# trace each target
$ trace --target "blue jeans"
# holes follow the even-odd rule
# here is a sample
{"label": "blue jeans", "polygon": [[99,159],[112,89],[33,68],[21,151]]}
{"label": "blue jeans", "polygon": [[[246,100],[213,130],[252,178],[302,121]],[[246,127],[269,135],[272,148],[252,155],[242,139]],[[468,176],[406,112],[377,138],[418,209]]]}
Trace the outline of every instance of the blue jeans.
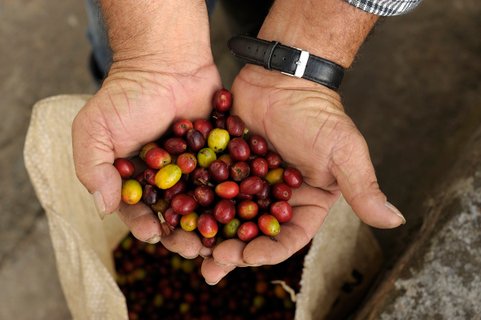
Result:
{"label": "blue jeans", "polygon": [[[107,74],[112,62],[112,53],[109,46],[107,34],[98,2],[98,0],[86,0],[86,7],[88,23],[88,28],[87,35],[92,47],[93,55],[101,72],[105,75]],[[206,0],[207,7],[209,15],[211,14],[214,8],[216,0]]]}

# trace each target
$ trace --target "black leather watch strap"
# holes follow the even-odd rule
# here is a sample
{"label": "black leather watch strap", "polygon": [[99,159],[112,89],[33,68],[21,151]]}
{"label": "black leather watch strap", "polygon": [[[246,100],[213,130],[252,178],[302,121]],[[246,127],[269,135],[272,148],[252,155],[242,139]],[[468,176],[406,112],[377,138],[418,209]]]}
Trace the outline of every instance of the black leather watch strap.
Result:
{"label": "black leather watch strap", "polygon": [[344,72],[343,67],[331,61],[318,57],[300,49],[286,46],[276,41],[271,42],[247,36],[240,35],[232,38],[228,41],[228,46],[233,55],[248,63],[259,65],[269,70],[277,70],[287,75],[305,79],[324,85],[335,90],[339,88]]}

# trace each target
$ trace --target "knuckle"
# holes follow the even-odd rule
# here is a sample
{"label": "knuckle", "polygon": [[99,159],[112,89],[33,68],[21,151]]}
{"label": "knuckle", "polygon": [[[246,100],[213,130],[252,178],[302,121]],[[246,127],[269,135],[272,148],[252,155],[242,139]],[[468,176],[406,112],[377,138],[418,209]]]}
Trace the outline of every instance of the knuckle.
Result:
{"label": "knuckle", "polygon": [[359,186],[350,194],[349,199],[345,199],[352,203],[354,203],[360,201],[364,201],[367,199],[371,199],[375,198],[384,197],[384,195],[380,189],[379,186],[378,181],[374,179],[375,180],[370,180],[361,186]]}

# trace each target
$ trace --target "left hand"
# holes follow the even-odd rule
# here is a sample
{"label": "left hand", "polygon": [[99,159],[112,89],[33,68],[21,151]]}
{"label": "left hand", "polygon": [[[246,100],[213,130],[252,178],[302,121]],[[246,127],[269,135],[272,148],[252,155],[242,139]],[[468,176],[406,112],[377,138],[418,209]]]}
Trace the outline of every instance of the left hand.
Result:
{"label": "left hand", "polygon": [[294,190],[290,202],[294,209],[294,215],[291,221],[282,225],[281,232],[274,240],[265,236],[258,237],[247,244],[235,239],[225,241],[214,248],[212,259],[207,257],[202,268],[202,273],[208,283],[216,283],[237,266],[250,266],[280,263],[305,246],[314,236],[322,224],[329,210],[342,192],[347,201],[362,221],[372,226],[380,228],[394,228],[403,223],[404,219],[396,209],[386,201],[386,197],[379,188],[369,154],[366,142],[352,121],[345,113],[338,94],[326,87],[310,82],[293,78],[255,66],[247,65],[235,79],[232,89],[234,97],[233,113],[237,114],[243,119],[250,131],[263,135],[286,162],[300,170],[304,177],[304,183],[301,188]]}

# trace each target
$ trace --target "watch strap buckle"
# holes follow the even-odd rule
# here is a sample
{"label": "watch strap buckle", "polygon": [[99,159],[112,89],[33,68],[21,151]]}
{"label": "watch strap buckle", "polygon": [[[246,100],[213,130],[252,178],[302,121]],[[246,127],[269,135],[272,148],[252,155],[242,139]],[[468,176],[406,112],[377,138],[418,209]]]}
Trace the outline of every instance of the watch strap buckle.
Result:
{"label": "watch strap buckle", "polygon": [[304,75],[310,55],[311,54],[307,51],[298,48],[294,48],[300,51],[300,55],[298,61],[295,62],[296,66],[296,68],[293,74],[286,72],[281,71],[282,74],[298,78],[302,78]]}

